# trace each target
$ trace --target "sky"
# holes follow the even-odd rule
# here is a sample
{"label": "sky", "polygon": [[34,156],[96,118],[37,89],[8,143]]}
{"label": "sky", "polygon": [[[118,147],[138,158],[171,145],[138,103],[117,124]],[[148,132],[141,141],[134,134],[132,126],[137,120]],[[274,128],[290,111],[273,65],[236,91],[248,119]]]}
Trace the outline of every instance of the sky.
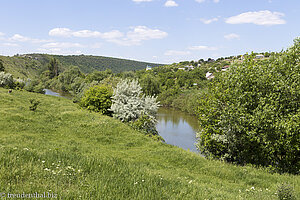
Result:
{"label": "sky", "polygon": [[0,0],[0,54],[12,56],[16,54],[37,53],[44,53],[64,55],[94,55],[114,57],[166,64],[176,62],[223,57],[253,52],[265,52],[280,51],[287,48],[293,44],[293,40],[300,35],[300,0],[295,0]]}

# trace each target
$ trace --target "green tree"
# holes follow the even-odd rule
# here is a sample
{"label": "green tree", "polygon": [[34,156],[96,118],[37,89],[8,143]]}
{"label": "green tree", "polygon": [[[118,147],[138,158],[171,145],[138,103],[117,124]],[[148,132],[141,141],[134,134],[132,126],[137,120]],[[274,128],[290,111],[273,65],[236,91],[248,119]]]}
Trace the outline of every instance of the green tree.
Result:
{"label": "green tree", "polygon": [[5,71],[5,66],[4,68],[3,62],[4,61],[0,60],[0,72],[3,71]]}
{"label": "green tree", "polygon": [[157,78],[150,74],[146,74],[140,81],[140,83],[142,87],[143,93],[147,95],[154,96],[158,95],[160,91],[160,85],[157,79]]}
{"label": "green tree", "polygon": [[279,172],[299,173],[300,165],[300,103],[300,64],[299,60],[300,46],[300,40],[296,38],[294,46],[290,48],[281,55],[270,58],[269,63],[254,60],[254,55],[248,56],[242,64],[230,67],[230,70],[216,78],[215,82],[210,87],[207,93],[199,99],[198,113],[200,124],[199,141],[198,148],[206,155],[241,164],[251,163],[260,166],[270,167]]}
{"label": "green tree", "polygon": [[81,106],[86,108],[89,110],[102,113],[103,114],[108,115],[112,113],[109,110],[112,104],[112,102],[111,98],[113,94],[113,92],[111,88],[104,85],[99,86],[99,84],[88,89],[85,93],[80,102],[80,104]]}
{"label": "green tree", "polygon": [[58,76],[59,71],[58,71],[59,69],[58,68],[59,64],[57,60],[55,59],[57,58],[51,58],[51,59],[48,65],[47,66],[47,67],[50,72],[50,78],[55,78],[53,77]]}

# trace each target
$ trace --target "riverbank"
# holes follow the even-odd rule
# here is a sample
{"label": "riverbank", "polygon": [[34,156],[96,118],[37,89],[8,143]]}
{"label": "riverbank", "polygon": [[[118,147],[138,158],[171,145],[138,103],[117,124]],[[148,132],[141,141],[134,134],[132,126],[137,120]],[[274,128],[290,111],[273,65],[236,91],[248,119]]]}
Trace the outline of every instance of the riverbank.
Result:
{"label": "riverbank", "polygon": [[[275,199],[278,184],[288,182],[295,188],[296,194],[300,196],[300,176],[271,174],[264,170],[251,167],[240,167],[217,161],[208,160],[195,153],[186,151],[176,147],[152,140],[119,121],[112,118],[80,109],[68,99],[60,98],[22,91],[14,91],[9,95],[6,89],[0,88],[0,160],[0,191],[7,193],[42,193],[48,191],[57,195],[58,199],[196,199],[260,199],[264,200]],[[41,102],[35,112],[29,110],[29,101],[33,97]]]}

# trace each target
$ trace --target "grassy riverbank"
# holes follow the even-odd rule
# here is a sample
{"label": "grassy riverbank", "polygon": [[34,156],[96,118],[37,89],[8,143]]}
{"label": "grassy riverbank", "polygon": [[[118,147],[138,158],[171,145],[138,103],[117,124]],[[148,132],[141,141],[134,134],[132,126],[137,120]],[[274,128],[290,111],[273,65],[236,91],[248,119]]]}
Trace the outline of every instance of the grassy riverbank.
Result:
{"label": "grassy riverbank", "polygon": [[[154,141],[140,133],[112,118],[80,109],[68,99],[20,91],[14,91],[9,95],[5,89],[0,88],[0,192],[11,193],[39,193],[48,192],[57,194],[59,199],[248,199],[276,199],[276,194],[278,183],[289,182],[300,198],[300,176],[271,174],[263,170],[250,167],[240,167],[217,161],[210,161],[194,153],[185,151],[179,148]],[[41,103],[35,112],[29,110],[30,98],[38,99]]]}

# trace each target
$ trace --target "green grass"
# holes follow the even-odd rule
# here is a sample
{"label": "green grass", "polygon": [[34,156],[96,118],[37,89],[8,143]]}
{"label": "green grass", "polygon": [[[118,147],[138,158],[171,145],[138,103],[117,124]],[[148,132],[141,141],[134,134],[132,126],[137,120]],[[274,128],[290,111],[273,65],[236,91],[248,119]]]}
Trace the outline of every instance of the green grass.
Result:
{"label": "green grass", "polygon": [[[262,169],[256,169],[250,166],[244,167],[235,166],[218,161],[207,160],[195,153],[186,151],[173,146],[154,141],[115,119],[95,113],[80,109],[68,99],[20,91],[14,91],[9,95],[5,89],[0,88],[0,192],[11,193],[39,193],[48,192],[57,194],[59,199],[190,199],[257,199],[262,200],[277,199],[275,194],[280,183],[287,182],[293,186],[297,196],[300,197],[300,176],[271,174]],[[41,103],[35,112],[29,110],[30,98],[38,99]]]}

